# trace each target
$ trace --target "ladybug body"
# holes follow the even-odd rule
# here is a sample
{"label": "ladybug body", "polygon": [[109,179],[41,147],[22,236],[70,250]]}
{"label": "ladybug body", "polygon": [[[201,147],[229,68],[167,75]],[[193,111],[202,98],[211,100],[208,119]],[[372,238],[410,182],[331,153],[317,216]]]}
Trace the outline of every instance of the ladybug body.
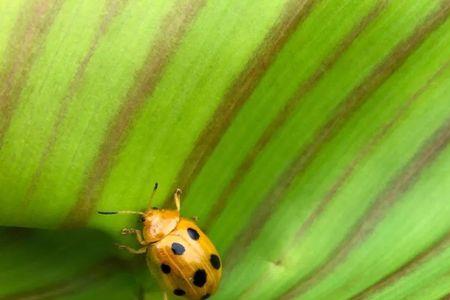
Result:
{"label": "ladybug body", "polygon": [[169,287],[169,291],[176,295],[185,296],[190,299],[206,299],[215,292],[221,277],[220,260],[214,246],[205,234],[189,219],[181,218],[173,231],[161,240],[152,245],[147,252],[147,262],[150,269],[155,276],[161,278],[165,287]]}
{"label": "ladybug body", "polygon": [[119,245],[119,247],[135,254],[146,254],[147,264],[150,270],[167,292],[175,296],[196,300],[207,299],[215,292],[220,282],[222,270],[220,257],[214,245],[196,224],[191,220],[181,217],[179,212],[181,191],[178,189],[174,196],[174,200],[178,210],[169,210],[152,208],[144,212],[123,211],[115,212],[98,212],[104,214],[136,213],[140,214],[143,225],[143,230],[131,229],[126,228],[122,230],[122,234],[136,234],[137,240],[143,247],[137,250],[124,245]]}

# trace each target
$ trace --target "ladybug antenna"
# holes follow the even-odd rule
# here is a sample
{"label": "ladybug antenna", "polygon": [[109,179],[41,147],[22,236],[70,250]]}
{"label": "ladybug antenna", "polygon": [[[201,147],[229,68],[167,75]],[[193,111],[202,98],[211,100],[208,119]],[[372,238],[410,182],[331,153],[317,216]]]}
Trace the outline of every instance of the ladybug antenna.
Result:
{"label": "ladybug antenna", "polygon": [[152,207],[153,199],[157,189],[158,189],[158,182],[155,182],[152,192],[150,196],[148,207],[148,209],[149,211]]}
{"label": "ladybug antenna", "polygon": [[134,214],[145,215],[145,213],[137,211],[97,211],[98,214],[108,215],[121,214]]}

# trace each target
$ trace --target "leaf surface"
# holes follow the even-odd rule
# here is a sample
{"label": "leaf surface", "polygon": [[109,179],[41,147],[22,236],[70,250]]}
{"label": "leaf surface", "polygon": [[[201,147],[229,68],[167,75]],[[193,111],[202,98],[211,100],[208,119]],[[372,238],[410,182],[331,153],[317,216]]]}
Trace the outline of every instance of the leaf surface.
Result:
{"label": "leaf surface", "polygon": [[[154,181],[160,184],[152,205],[170,207],[175,188],[183,188],[182,214],[199,217],[199,224],[209,235],[224,257],[224,279],[216,299],[435,299],[450,294],[450,172],[450,1],[314,0],[208,1],[204,0],[142,1],[75,1],[39,0],[31,1],[0,1],[0,116],[0,225],[39,228],[90,227],[118,237],[121,228],[137,224],[133,217],[96,215],[96,210],[140,210],[147,207]],[[104,285],[89,289],[79,297],[88,299],[112,286],[127,286],[127,276],[120,275]]]}

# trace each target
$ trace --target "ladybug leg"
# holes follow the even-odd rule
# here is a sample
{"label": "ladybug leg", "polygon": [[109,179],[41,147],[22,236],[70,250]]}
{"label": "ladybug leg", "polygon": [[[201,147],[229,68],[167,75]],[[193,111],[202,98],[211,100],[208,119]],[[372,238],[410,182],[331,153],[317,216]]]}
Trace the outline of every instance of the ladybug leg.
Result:
{"label": "ladybug leg", "polygon": [[138,242],[142,245],[148,245],[148,244],[143,238],[141,230],[129,228],[123,228],[121,232],[121,234],[125,235],[132,234],[136,234],[136,238]]}
{"label": "ladybug leg", "polygon": [[164,298],[162,299],[167,300],[168,300],[167,292],[164,292]]}
{"label": "ladybug leg", "polygon": [[180,211],[180,197],[182,193],[182,190],[178,188],[177,188],[176,192],[174,194],[174,200],[177,210]]}
{"label": "ladybug leg", "polygon": [[129,252],[129,253],[136,254],[142,254],[146,253],[147,249],[147,247],[145,247],[138,249],[137,250],[125,245],[120,244],[116,244],[116,245],[119,249],[123,249]]}

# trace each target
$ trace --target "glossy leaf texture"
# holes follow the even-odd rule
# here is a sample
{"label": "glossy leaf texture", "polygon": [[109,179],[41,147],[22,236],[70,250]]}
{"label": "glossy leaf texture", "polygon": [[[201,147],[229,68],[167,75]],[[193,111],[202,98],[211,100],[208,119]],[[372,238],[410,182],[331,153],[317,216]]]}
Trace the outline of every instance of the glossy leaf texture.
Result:
{"label": "glossy leaf texture", "polygon": [[182,214],[196,217],[224,257],[224,278],[217,299],[436,299],[450,296],[450,1],[328,0],[221,0],[92,1],[24,0],[0,2],[0,225],[39,228],[89,227],[101,230],[119,239],[120,228],[137,224],[135,218],[123,216],[97,216],[96,210],[146,209],[154,182],[160,183],[153,205],[170,207],[172,194],[178,186],[183,189]]}

